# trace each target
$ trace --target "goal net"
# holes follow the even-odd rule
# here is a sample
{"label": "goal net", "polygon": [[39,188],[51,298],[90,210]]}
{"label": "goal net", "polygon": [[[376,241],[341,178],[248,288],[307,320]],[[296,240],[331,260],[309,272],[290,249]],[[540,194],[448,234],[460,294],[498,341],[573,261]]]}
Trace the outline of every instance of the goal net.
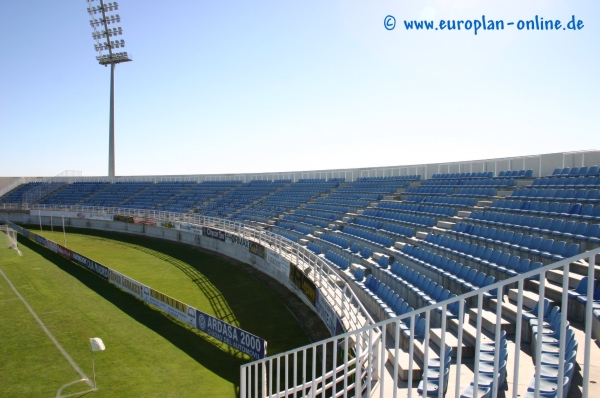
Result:
{"label": "goal net", "polygon": [[0,248],[12,248],[18,251],[17,235],[16,231],[12,229],[7,225],[0,225]]}

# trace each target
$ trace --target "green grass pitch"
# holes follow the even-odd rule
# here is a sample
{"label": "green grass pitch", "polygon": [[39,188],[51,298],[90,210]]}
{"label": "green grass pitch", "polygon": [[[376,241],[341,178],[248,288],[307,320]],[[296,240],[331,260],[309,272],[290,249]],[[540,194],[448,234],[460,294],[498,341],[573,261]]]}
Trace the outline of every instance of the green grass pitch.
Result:
{"label": "green grass pitch", "polygon": [[[75,264],[24,238],[19,236],[20,257],[14,250],[2,248],[0,252],[0,268],[77,365],[91,379],[92,367],[89,345],[89,337],[101,337],[106,345],[106,351],[94,353],[98,390],[88,394],[99,397],[235,397],[239,390],[239,366],[250,359],[181,322],[174,322],[166,314],[156,310]],[[268,354],[274,354],[310,343],[304,331],[276,295],[259,282],[231,263],[180,244],[137,236],[107,232],[71,229],[67,234],[67,247],[177,299],[268,340]],[[62,386],[62,397],[90,389],[84,382],[66,385],[81,378],[46,334],[4,278],[0,276],[0,385],[2,397],[54,397]],[[41,235],[63,244],[63,233],[44,231]]]}

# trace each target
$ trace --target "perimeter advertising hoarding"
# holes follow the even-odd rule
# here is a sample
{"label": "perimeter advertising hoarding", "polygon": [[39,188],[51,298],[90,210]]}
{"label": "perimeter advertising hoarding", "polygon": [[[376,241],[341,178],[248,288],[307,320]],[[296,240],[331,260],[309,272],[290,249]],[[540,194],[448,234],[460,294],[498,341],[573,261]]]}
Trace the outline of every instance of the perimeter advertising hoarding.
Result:
{"label": "perimeter advertising hoarding", "polygon": [[267,255],[266,254],[266,248],[262,245],[258,243],[251,241],[249,241],[249,252],[260,257],[264,259],[266,259]]}
{"label": "perimeter advertising hoarding", "polygon": [[107,280],[108,280],[109,276],[109,269],[106,267],[90,259],[75,252],[72,252],[72,261],[73,261],[97,274]]}
{"label": "perimeter advertising hoarding", "polygon": [[331,306],[318,289],[317,290],[316,299],[316,303],[315,307],[321,319],[322,319],[332,335],[334,337],[337,333],[336,328],[336,324],[338,320],[338,316],[337,315]]}
{"label": "perimeter advertising hoarding", "polygon": [[227,344],[237,350],[246,354],[255,359],[261,359],[266,356],[267,344],[265,340],[203,312],[196,310],[196,328]]}
{"label": "perimeter advertising hoarding", "polygon": [[43,237],[32,233],[33,236],[35,241],[39,244],[43,246],[46,246],[46,239]]}
{"label": "perimeter advertising hoarding", "polygon": [[156,226],[157,222],[157,220],[153,218],[141,217],[135,217],[134,215],[133,219],[133,223],[136,224],[138,224],[150,226]]}
{"label": "perimeter advertising hoarding", "polygon": [[225,242],[226,238],[226,233],[223,231],[206,227],[202,227],[202,235],[221,241]]}
{"label": "perimeter advertising hoarding", "polygon": [[72,251],[66,248],[61,245],[57,245],[57,253],[62,256],[70,260],[72,260]]}
{"label": "perimeter advertising hoarding", "polygon": [[225,241],[228,243],[231,243],[242,247],[248,249],[249,247],[249,241],[246,239],[242,237],[228,233],[226,233]]}
{"label": "perimeter advertising hoarding", "polygon": [[267,259],[268,263],[274,267],[278,271],[284,272],[284,274],[288,274],[289,270],[290,262],[279,254],[271,250],[268,250],[268,254]]}
{"label": "perimeter advertising hoarding", "polygon": [[114,221],[117,221],[129,223],[133,223],[133,218],[132,216],[116,215],[114,217]]}
{"label": "perimeter advertising hoarding", "polygon": [[46,247],[56,253],[58,252],[58,246],[55,242],[48,240],[46,240]]}
{"label": "perimeter advertising hoarding", "polygon": [[192,307],[158,291],[142,284],[142,294],[143,300],[156,307],[166,312],[170,315],[194,327],[196,326],[195,316],[197,311]]}
{"label": "perimeter advertising hoarding", "polygon": [[[117,285],[125,291],[180,320],[212,336],[255,359],[263,359],[266,355],[267,341],[241,329],[215,318],[169,296],[164,294],[100,264],[88,258],[35,234],[12,223],[8,223],[12,228],[20,232],[25,236],[56,252],[60,255],[92,271],[113,284]],[[202,318],[197,321],[197,317]]]}
{"label": "perimeter advertising hoarding", "polygon": [[111,269],[110,268],[109,282],[116,285],[122,289],[138,298],[143,299],[143,285],[136,281],[127,277],[124,275]]}
{"label": "perimeter advertising hoarding", "polygon": [[294,264],[290,262],[290,272],[289,277],[292,282],[299,288],[314,306],[316,305],[316,301],[317,289],[315,284]]}

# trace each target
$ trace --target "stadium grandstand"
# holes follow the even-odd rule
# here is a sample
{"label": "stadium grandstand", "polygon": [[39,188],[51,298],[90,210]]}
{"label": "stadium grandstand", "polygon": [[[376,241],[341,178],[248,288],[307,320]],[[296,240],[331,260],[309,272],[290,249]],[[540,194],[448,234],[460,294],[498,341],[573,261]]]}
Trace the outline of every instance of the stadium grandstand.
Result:
{"label": "stadium grandstand", "polygon": [[[177,230],[171,239],[186,241],[183,237],[194,233],[182,226],[193,225],[226,231],[262,245],[286,261],[287,269],[277,275],[283,281],[303,279],[304,288],[293,290],[322,318],[333,337],[274,357],[267,357],[242,365],[239,384],[241,397],[330,396],[393,397],[401,396],[512,397],[587,397],[600,390],[600,227],[600,150],[445,163],[371,168],[251,174],[158,176],[19,178],[0,188],[1,218],[19,224],[58,224],[60,216],[68,226],[121,230],[161,237],[161,229]],[[316,301],[307,294],[306,285],[319,292]],[[111,216],[94,219],[93,214]]]}

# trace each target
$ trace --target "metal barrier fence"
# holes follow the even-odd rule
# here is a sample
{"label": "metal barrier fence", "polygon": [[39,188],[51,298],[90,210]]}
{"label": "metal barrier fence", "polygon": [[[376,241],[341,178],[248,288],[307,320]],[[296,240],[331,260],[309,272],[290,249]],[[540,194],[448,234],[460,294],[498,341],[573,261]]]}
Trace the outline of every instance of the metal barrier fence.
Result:
{"label": "metal barrier fence", "polygon": [[[380,397],[398,396],[399,389],[392,387],[392,391],[385,391],[385,377],[392,377],[394,386],[398,385],[399,365],[408,369],[407,397],[414,396],[413,371],[418,365],[415,356],[416,344],[423,347],[422,391],[428,391],[427,383],[438,384],[437,397],[444,397],[449,378],[439,376],[449,359],[442,355],[438,359],[434,369],[430,369],[430,346],[431,342],[429,320],[432,312],[441,307],[442,316],[441,347],[446,347],[447,309],[449,305],[459,302],[457,341],[463,342],[465,304],[474,298],[477,302],[476,332],[479,337],[482,332],[482,312],[485,294],[496,290],[496,319],[500,319],[503,310],[502,303],[503,288],[514,284],[518,286],[517,312],[514,357],[514,374],[512,380],[508,380],[510,388],[503,396],[516,398],[518,393],[520,361],[523,355],[521,348],[521,338],[523,330],[523,301],[524,283],[526,279],[540,276],[539,301],[544,302],[546,272],[563,268],[563,286],[568,286],[570,263],[587,258],[589,264],[594,264],[596,255],[600,254],[600,248],[593,250],[505,280],[475,291],[407,313],[401,316],[374,324],[278,355],[272,356],[241,366],[240,397],[296,397],[300,390],[303,397],[371,396],[372,388],[377,385]],[[594,267],[589,267],[588,277],[587,304],[585,308],[584,349],[582,394],[584,398],[588,397],[590,382],[590,353],[592,346],[591,332],[592,320]],[[291,374],[306,373],[306,362],[296,363],[297,356],[305,358],[308,351],[314,353],[309,368],[312,373],[312,380],[288,387],[288,378],[284,389],[280,389],[278,382],[273,389],[273,380],[278,381],[278,376],[272,377],[273,369],[278,369],[282,359],[287,366],[289,358],[293,358]],[[393,371],[391,376],[383,371],[388,355],[386,338],[392,337],[392,342],[393,358],[400,358],[401,332],[409,328],[408,357],[402,364],[399,360],[392,361]],[[564,288],[560,308],[560,336],[566,336],[568,307],[568,290]],[[480,359],[481,339],[477,337],[475,349],[473,391],[478,391],[480,376]],[[558,380],[564,380],[565,366],[566,338],[560,338],[558,353]],[[344,360],[337,364],[335,354],[330,367],[325,366],[327,346],[334,347],[338,353],[342,353]],[[426,319],[423,341],[415,340],[415,324],[418,317]],[[495,322],[494,352],[499,353],[501,349],[501,322]],[[540,396],[541,373],[538,369],[535,373],[533,395]],[[541,364],[542,344],[537,343],[533,352],[534,364]],[[454,397],[461,396],[461,371],[456,371]],[[462,344],[457,344],[456,365],[459,370],[463,362]],[[500,355],[495,355],[492,374],[500,375]],[[543,324],[544,306],[540,305],[536,314],[539,324]],[[494,398],[498,396],[499,385],[496,381],[488,393]],[[323,352],[321,365],[316,360],[314,352],[318,347]],[[562,383],[558,383],[557,397],[563,397]],[[391,325],[392,335],[378,334],[379,330],[388,330]],[[348,358],[350,347],[354,347],[353,357]],[[320,368],[322,373],[317,378],[315,370]],[[405,320],[410,320],[410,325],[406,327]],[[372,351],[364,352],[368,347],[372,347]],[[431,373],[439,377],[430,378]]]}
{"label": "metal barrier fence", "polygon": [[[518,394],[519,372],[522,357],[521,340],[525,327],[529,326],[523,321],[525,280],[539,278],[539,302],[544,303],[546,292],[546,274],[553,270],[562,270],[562,291],[560,305],[559,341],[558,345],[557,396],[563,398],[562,381],[572,382],[565,378],[566,368],[565,360],[569,305],[568,286],[571,263],[587,260],[588,268],[587,302],[584,312],[584,358],[579,364],[583,370],[582,396],[588,398],[590,388],[590,358],[592,346],[592,314],[596,257],[600,252],[598,248],[519,275],[469,293],[412,311],[398,317],[375,323],[349,287],[336,276],[336,271],[324,260],[303,247],[275,234],[255,229],[241,223],[218,218],[187,214],[129,209],[72,206],[59,209],[33,205],[30,209],[89,212],[152,218],[158,221],[179,221],[228,231],[267,245],[299,266],[312,268],[314,283],[326,292],[328,302],[335,308],[342,308],[341,316],[353,321],[355,329],[331,338],[243,365],[240,370],[240,397],[284,397],[293,396],[328,397],[369,396],[378,390],[378,397],[398,396],[399,367],[408,370],[407,397],[412,397],[414,390],[413,382],[422,377],[421,389],[428,392],[428,384],[437,384],[437,397],[443,397],[450,380],[442,374],[449,359],[444,354],[430,362],[432,340],[429,321],[433,312],[441,308],[441,347],[446,347],[447,309],[452,303],[458,303],[457,341],[462,343],[465,330],[466,305],[476,301],[475,348],[473,391],[477,391],[481,379],[480,364],[484,300],[485,295],[495,296],[495,319],[500,320],[505,310],[502,298],[506,287],[516,285],[518,293],[516,309],[514,361],[514,372],[512,380],[507,379],[509,390],[503,392],[504,396],[516,398]],[[495,322],[493,350],[500,353],[501,322]],[[540,369],[536,369],[532,394],[539,397],[542,378]],[[532,357],[535,364],[541,364],[543,346],[539,342],[533,348]],[[418,318],[425,319],[424,338],[415,338],[415,325]],[[463,344],[456,346],[456,366],[459,370],[463,362]],[[461,395],[461,372],[457,370],[454,382],[456,398]],[[537,318],[539,325],[544,325],[544,305],[539,305],[536,313],[529,314]],[[415,370],[420,366],[416,359],[417,348],[422,355],[422,376],[414,377]],[[500,357],[495,355],[491,374],[500,376]],[[389,353],[393,353],[391,377],[385,370]],[[496,381],[488,393],[494,398],[498,396],[500,386]],[[400,353],[402,338],[408,349],[408,357],[402,357]],[[386,378],[392,378],[392,391],[386,391]]]}

